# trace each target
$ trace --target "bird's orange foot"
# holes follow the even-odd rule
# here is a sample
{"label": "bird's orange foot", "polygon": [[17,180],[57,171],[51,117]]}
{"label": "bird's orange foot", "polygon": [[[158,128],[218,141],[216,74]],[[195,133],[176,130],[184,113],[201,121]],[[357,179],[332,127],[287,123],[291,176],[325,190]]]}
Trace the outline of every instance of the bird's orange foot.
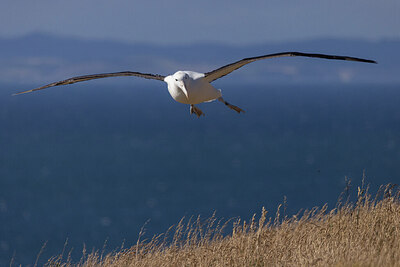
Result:
{"label": "bird's orange foot", "polygon": [[239,113],[242,112],[244,113],[245,111],[238,107],[230,104],[228,103],[225,104],[231,109]]}
{"label": "bird's orange foot", "polygon": [[190,105],[190,114],[191,114],[195,113],[193,114],[197,115],[198,118],[203,115],[203,116],[205,115],[200,109],[193,105]]}
{"label": "bird's orange foot", "polygon": [[227,102],[221,97],[219,97],[218,100],[223,103],[231,109],[239,113],[242,112],[244,113],[245,111],[238,107],[230,104]]}

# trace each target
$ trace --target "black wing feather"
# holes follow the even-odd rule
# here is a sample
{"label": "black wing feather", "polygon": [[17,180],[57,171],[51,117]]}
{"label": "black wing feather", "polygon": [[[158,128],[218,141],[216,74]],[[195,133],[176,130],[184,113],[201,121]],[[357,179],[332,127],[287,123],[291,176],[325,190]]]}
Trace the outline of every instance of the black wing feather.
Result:
{"label": "black wing feather", "polygon": [[56,82],[51,83],[37,88],[21,92],[12,95],[17,95],[36,91],[55,86],[65,85],[85,81],[96,79],[111,77],[130,76],[135,76],[144,78],[149,79],[153,79],[163,81],[165,77],[165,76],[160,75],[156,74],[148,74],[137,72],[126,71],[122,72],[97,74],[94,74],[74,77],[64,80]]}
{"label": "black wing feather", "polygon": [[239,61],[229,64],[217,69],[207,73],[205,73],[205,78],[209,83],[228,74],[235,70],[240,68],[247,64],[258,60],[278,57],[297,56],[307,57],[322,58],[328,59],[339,60],[355,61],[369,63],[378,63],[372,60],[345,56],[330,55],[322,54],[310,53],[292,52],[281,52],[283,53],[278,53],[248,58],[243,59]]}

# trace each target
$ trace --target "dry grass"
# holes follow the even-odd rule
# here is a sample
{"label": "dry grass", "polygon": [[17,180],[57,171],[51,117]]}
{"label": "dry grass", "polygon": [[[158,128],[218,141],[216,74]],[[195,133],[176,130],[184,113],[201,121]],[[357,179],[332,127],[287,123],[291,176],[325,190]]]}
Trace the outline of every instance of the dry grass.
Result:
{"label": "dry grass", "polygon": [[[148,241],[140,241],[133,247],[105,255],[98,252],[84,253],[80,263],[71,263],[70,259],[63,260],[62,255],[48,261],[48,266],[312,266],[400,266],[400,205],[398,192],[392,185],[384,186],[373,200],[366,189],[358,188],[357,203],[339,203],[336,208],[328,211],[327,206],[310,210],[289,218],[281,218],[279,208],[274,219],[268,219],[267,212],[263,209],[261,215],[257,221],[255,216],[248,222],[238,220],[234,222],[232,232],[228,235],[222,235],[223,228],[233,222],[223,225],[213,217],[204,222],[199,219],[182,221],[165,234],[156,237]],[[170,233],[174,235],[168,237]]]}

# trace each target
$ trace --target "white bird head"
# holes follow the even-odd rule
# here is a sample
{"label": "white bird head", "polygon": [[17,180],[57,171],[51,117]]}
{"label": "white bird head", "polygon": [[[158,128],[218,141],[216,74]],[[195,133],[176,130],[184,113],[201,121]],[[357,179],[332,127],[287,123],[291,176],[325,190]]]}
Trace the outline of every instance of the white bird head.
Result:
{"label": "white bird head", "polygon": [[189,75],[186,73],[182,71],[178,71],[172,75],[173,80],[172,80],[175,85],[181,89],[186,96],[188,98],[189,98],[188,93],[187,86],[189,82]]}

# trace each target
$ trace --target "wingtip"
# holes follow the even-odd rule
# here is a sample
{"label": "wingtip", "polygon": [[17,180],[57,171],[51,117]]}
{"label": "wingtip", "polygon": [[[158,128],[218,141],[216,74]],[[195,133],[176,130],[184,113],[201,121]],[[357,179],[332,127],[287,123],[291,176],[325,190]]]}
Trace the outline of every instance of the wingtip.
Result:
{"label": "wingtip", "polygon": [[365,63],[378,64],[377,61],[368,59],[357,59],[353,61],[357,61]]}
{"label": "wingtip", "polygon": [[14,96],[15,96],[27,93],[31,92],[34,90],[27,90],[29,91],[18,92],[11,95]]}
{"label": "wingtip", "polygon": [[378,62],[374,60],[367,59],[363,59],[365,60],[363,61],[367,63],[378,64]]}
{"label": "wingtip", "polygon": [[359,58],[351,58],[351,57],[346,60],[348,60],[361,62],[368,63],[377,64],[377,61],[369,59]]}

